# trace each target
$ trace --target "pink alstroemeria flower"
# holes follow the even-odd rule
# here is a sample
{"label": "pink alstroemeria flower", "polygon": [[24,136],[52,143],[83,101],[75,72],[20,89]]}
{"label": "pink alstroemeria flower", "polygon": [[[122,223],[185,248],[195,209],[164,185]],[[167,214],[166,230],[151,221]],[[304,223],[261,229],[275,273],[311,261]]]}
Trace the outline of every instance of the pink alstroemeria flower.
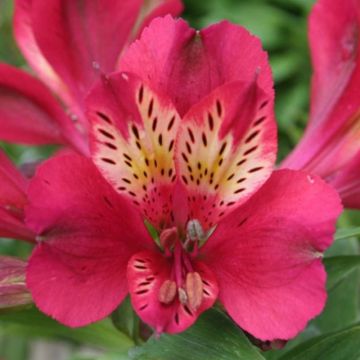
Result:
{"label": "pink alstroemeria flower", "polygon": [[135,39],[141,31],[154,17],[169,13],[177,16],[183,8],[180,0],[89,0],[84,1],[74,0],[15,0],[14,29],[15,38],[20,49],[39,80],[29,74],[9,65],[0,64],[0,140],[28,144],[65,144],[84,154],[88,154],[88,125],[84,112],[84,97],[101,74],[114,71],[120,56],[129,43]]}
{"label": "pink alstroemeria flower", "polygon": [[311,105],[311,112],[308,126],[302,139],[295,149],[282,164],[282,168],[303,169],[322,177],[337,189],[346,207],[360,209],[360,59],[360,0],[354,0],[345,1],[339,0],[319,0],[312,10],[309,26],[309,38],[314,72],[312,80]]}
{"label": "pink alstroemeria flower", "polygon": [[[85,325],[109,315],[129,293],[133,307],[142,320],[159,332],[177,333],[186,329],[218,299],[232,318],[244,329],[260,339],[266,340],[291,338],[304,328],[308,320],[320,313],[326,300],[325,282],[326,276],[321,260],[321,253],[331,244],[336,219],[341,210],[340,201],[335,191],[319,178],[291,170],[272,171],[276,152],[276,128],[273,113],[273,92],[256,65],[265,59],[259,43],[242,28],[226,23],[214,25],[197,34],[187,27],[185,22],[168,18],[155,20],[130,52],[157,44],[158,52],[144,54],[143,68],[159,70],[157,78],[143,77],[129,73],[119,73],[102,79],[87,100],[88,114],[92,121],[92,147],[93,161],[73,154],[53,159],[40,166],[30,185],[27,224],[43,239],[32,254],[27,271],[27,285],[39,309],[65,324],[73,327]],[[232,68],[242,80],[226,82],[226,75],[230,69],[215,61],[221,47],[223,51],[234,51],[234,47],[227,47],[227,34],[236,45],[241,38],[245,51],[238,53],[237,58],[255,70]],[[190,91],[189,81],[205,81],[191,98],[180,96]],[[145,227],[145,220],[155,227],[159,235],[158,242],[153,241]],[[159,57],[163,65],[147,63],[149,54]],[[165,87],[167,81],[178,88]]]}

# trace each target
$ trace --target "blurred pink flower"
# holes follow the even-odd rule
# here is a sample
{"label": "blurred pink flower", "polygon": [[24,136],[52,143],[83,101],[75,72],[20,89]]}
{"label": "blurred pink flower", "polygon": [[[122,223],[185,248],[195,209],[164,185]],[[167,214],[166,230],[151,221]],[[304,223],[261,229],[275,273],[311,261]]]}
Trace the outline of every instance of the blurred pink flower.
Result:
{"label": "blurred pink flower", "polygon": [[15,0],[14,29],[15,38],[24,56],[41,81],[18,69],[6,64],[0,64],[0,138],[5,141],[28,144],[66,144],[84,154],[88,154],[88,123],[84,114],[84,97],[101,74],[115,71],[119,59],[124,50],[139,34],[152,18],[169,13],[176,15],[182,10],[181,0],[98,0],[90,1],[66,0]]}
{"label": "blurred pink flower", "polygon": [[314,72],[312,80],[311,111],[309,122],[303,137],[295,149],[282,163],[281,168],[301,169],[320,176],[337,189],[346,207],[355,208],[360,208],[360,58],[360,39],[359,35],[360,27],[360,0],[319,0],[314,7],[310,16],[309,33],[309,38]]}

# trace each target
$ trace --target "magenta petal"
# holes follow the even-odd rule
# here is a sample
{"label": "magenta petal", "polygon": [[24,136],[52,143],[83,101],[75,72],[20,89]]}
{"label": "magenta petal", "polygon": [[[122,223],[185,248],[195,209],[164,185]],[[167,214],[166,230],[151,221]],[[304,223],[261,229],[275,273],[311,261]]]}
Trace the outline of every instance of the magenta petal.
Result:
{"label": "magenta petal", "polygon": [[173,187],[176,179],[174,159],[175,140],[180,119],[172,104],[166,96],[155,93],[148,85],[132,75],[119,73],[102,79],[98,86],[94,87],[87,100],[88,114],[92,124],[91,132],[92,136],[91,140],[92,156],[97,167],[117,192],[131,200],[133,204],[139,207],[144,215],[154,226],[161,228],[171,223],[171,201]]}
{"label": "magenta petal", "polygon": [[26,194],[28,185],[28,181],[24,178],[20,172],[11,161],[7,157],[4,152],[0,150],[0,206],[12,206],[22,210],[27,201]]}
{"label": "magenta petal", "polygon": [[277,148],[276,137],[276,124],[274,118],[272,96],[264,92],[258,85],[255,78],[249,83],[237,82],[228,83],[216,89],[189,110],[180,125],[176,145],[176,156],[177,170],[179,177],[188,191],[190,218],[200,220],[205,228],[209,229],[218,223],[220,219],[246,201],[270,176],[275,162]]}
{"label": "magenta petal", "polygon": [[32,0],[32,25],[37,43],[48,62],[68,87],[80,105],[83,98],[100,74],[113,71],[119,56],[130,35],[140,9],[142,1],[138,0],[113,0],[103,1],[56,0],[52,1]]}
{"label": "magenta petal", "polygon": [[72,101],[65,85],[54,71],[41,52],[37,44],[33,31],[31,12],[32,6],[32,0],[15,0],[14,25],[14,34],[18,45],[27,61],[42,81],[65,102],[70,105]]}
{"label": "magenta petal", "polygon": [[52,96],[48,89],[40,82],[26,73],[8,65],[0,64],[0,139],[12,142],[30,144],[44,144],[53,143],[58,144],[69,143],[80,150],[85,152],[85,146],[82,139],[75,129],[69,117],[65,114],[60,105]]}
{"label": "magenta petal", "polygon": [[180,303],[175,282],[174,285],[174,298],[172,302],[168,304],[160,303],[159,296],[160,289],[166,280],[172,279],[172,272],[171,261],[163,256],[161,252],[144,251],[134,255],[129,262],[128,267],[127,274],[132,305],[139,316],[142,320],[155,329],[157,333],[167,332],[168,333],[177,333],[185,330],[194,323],[199,315],[204,311],[212,306],[217,298],[218,290],[216,281],[212,273],[207,266],[200,262],[194,263],[194,271],[198,272],[204,282],[204,297],[201,305],[196,311],[192,310],[186,305]]}
{"label": "magenta petal", "polygon": [[35,242],[35,236],[33,232],[24,224],[23,220],[23,216],[22,212],[12,211],[7,210],[0,208],[0,237],[17,239],[24,240],[30,242]]}
{"label": "magenta petal", "polygon": [[347,164],[338,175],[330,182],[340,194],[343,203],[346,208],[360,209],[360,150],[352,161]]}
{"label": "magenta petal", "polygon": [[[340,0],[318,0],[312,11],[309,20],[309,39],[314,72],[312,81],[311,110],[310,126],[316,126],[326,121],[328,126],[339,124],[349,117],[360,107],[360,91],[358,85],[360,78],[360,56],[359,51],[360,39],[358,35],[360,28],[359,0],[351,0],[344,2]],[[332,111],[337,108],[337,117]]]}
{"label": "magenta petal", "polygon": [[0,256],[0,310],[2,309],[11,308],[32,303],[31,296],[27,290],[25,284],[25,271],[27,263],[19,259],[4,256]]}
{"label": "magenta petal", "polygon": [[304,328],[309,320],[320,313],[324,306],[326,298],[325,284],[326,275],[320,259],[323,251],[329,247],[333,239],[336,219],[342,209],[338,195],[330,186],[325,184],[319,177],[312,177],[301,172],[283,170],[274,173],[265,185],[244,205],[224,219],[219,225],[203,249],[204,262],[211,268],[218,280],[220,289],[219,298],[232,318],[244,329],[261,340],[286,339],[292,338]]}
{"label": "magenta petal", "polygon": [[82,326],[105,317],[118,306],[127,293],[126,269],[129,258],[136,252],[152,246],[152,242],[138,213],[122,197],[115,193],[111,186],[105,181],[90,160],[79,156],[60,156],[50,160],[40,167],[29,188],[29,198],[30,204],[27,210],[27,223],[37,233],[40,243],[31,256],[27,272],[27,285],[39,309],[63,323],[73,327]]}
{"label": "magenta petal", "polygon": [[224,22],[209,27],[198,33],[189,27],[187,23],[182,20],[175,20],[169,16],[156,19],[144,30],[140,39],[134,43],[124,55],[120,63],[120,70],[136,74],[150,83],[155,91],[168,94],[181,116],[194,104],[217,87],[227,82],[238,80],[247,82],[254,79],[256,73],[259,77],[259,84],[267,91],[272,92],[272,82],[271,73],[266,54],[261,47],[260,41],[248,33],[244,28]]}
{"label": "magenta petal", "polygon": [[34,237],[33,233],[24,225],[24,208],[27,203],[27,192],[28,182],[22,175],[12,162],[8,159],[4,153],[0,150],[0,237],[12,237],[30,241],[33,241]]}
{"label": "magenta petal", "polygon": [[311,103],[311,113],[308,126],[301,141],[284,162],[283,167],[302,169],[329,179],[336,175],[342,167],[352,159],[360,149],[359,143],[360,133],[359,119],[360,99],[360,89],[358,85],[360,81],[360,39],[359,34],[360,26],[359,2],[351,0],[345,2],[341,0],[320,0],[315,5],[310,16],[309,37],[314,71],[312,80]]}
{"label": "magenta petal", "polygon": [[141,15],[139,17],[137,21],[140,25],[137,38],[139,36],[145,27],[149,26],[149,25],[153,19],[164,16],[168,14],[175,16],[174,17],[178,15],[182,12],[184,7],[181,0],[149,0],[144,2],[142,9]]}

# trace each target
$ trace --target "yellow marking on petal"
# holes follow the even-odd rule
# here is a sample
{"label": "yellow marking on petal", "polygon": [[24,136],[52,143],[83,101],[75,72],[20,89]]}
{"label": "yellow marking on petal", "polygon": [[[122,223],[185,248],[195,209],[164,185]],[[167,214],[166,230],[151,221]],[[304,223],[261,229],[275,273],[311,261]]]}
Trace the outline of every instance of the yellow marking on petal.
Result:
{"label": "yellow marking on petal", "polygon": [[219,214],[224,215],[227,209],[233,205],[241,198],[257,187],[264,177],[263,172],[273,165],[273,154],[267,157],[264,153],[262,138],[264,131],[263,125],[267,118],[260,115],[260,110],[239,142],[235,141],[231,132],[220,138],[219,134],[223,120],[226,116],[226,109],[218,99],[204,116],[201,122],[196,119],[189,119],[180,131],[178,138],[178,151],[179,167],[181,178],[191,192],[197,194],[205,200],[210,196],[219,198],[221,202],[215,206],[224,207],[224,211]]}
{"label": "yellow marking on petal", "polygon": [[[136,104],[142,120],[141,124],[130,120],[127,124],[127,134],[124,136],[108,116],[102,113],[97,113],[99,121],[95,126],[94,134],[97,140],[97,148],[95,152],[95,163],[102,170],[106,177],[114,186],[117,191],[130,197],[137,206],[145,203],[149,206],[157,201],[159,197],[167,195],[159,194],[158,186],[167,186],[173,184],[176,179],[174,161],[174,143],[179,121],[179,117],[175,110],[144,85],[140,85],[136,92]],[[169,206],[164,199],[164,212],[170,211]]]}

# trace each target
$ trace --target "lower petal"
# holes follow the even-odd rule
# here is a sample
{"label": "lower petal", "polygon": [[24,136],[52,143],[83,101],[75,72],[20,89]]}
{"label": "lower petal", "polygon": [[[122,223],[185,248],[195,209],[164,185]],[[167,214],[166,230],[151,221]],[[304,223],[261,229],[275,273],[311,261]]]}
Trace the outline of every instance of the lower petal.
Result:
{"label": "lower petal", "polygon": [[27,270],[27,286],[31,291],[34,300],[39,309],[64,324],[71,327],[83,326],[106,317],[120,304],[127,294],[127,286],[123,276],[124,268],[116,263],[116,259],[112,256],[110,251],[106,253],[95,248],[82,256],[77,256],[57,248],[46,243],[42,243],[36,248],[31,257]]}
{"label": "lower petal", "polygon": [[66,325],[73,327],[82,326],[101,319],[111,313],[127,294],[126,269],[127,263],[133,254],[144,248],[152,247],[152,242],[136,209],[114,191],[110,185],[105,181],[90,160],[84,157],[71,155],[62,155],[49,160],[38,168],[36,176],[32,179],[29,190],[29,205],[26,209],[27,224],[37,233],[40,242],[30,258],[27,274],[27,285],[39,309]]}
{"label": "lower petal", "polygon": [[[195,310],[191,309],[188,305],[180,302],[179,291],[176,284],[173,280],[173,273],[171,261],[160,253],[146,251],[133,255],[129,262],[127,274],[132,304],[135,310],[141,319],[155,329],[157,333],[165,332],[170,333],[178,333],[184,331],[193,324],[201,313],[212,306],[217,298],[218,289],[214,276],[207,266],[200,262],[194,263],[194,270],[201,276],[203,283],[203,298],[200,306]],[[168,292],[162,296],[168,299],[160,301],[160,292]],[[167,284],[169,285],[167,289],[165,288]]]}
{"label": "lower petal", "polygon": [[218,280],[220,289],[219,298],[232,318],[245,330],[261,340],[288,339],[293,337],[306,327],[307,322],[322,311],[326,298],[325,282],[326,274],[320,259],[324,250],[330,246],[335,230],[335,222],[341,210],[339,198],[336,192],[320,178],[307,175],[301,172],[283,170],[275,172],[263,187],[244,205],[224,219],[218,226],[202,250],[204,261],[212,269]]}

